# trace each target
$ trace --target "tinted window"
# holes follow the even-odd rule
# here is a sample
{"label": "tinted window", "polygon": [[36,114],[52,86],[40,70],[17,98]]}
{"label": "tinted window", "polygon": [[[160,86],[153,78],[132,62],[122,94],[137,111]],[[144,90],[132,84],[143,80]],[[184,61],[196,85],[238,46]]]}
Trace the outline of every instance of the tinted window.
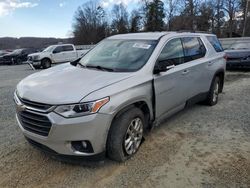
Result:
{"label": "tinted window", "polygon": [[184,46],[185,62],[186,62],[198,59],[204,57],[206,52],[206,49],[201,40],[197,37],[184,37],[186,38],[182,38],[183,46]]}
{"label": "tinted window", "polygon": [[53,53],[58,53],[63,51],[62,47],[60,46],[56,47],[53,51]]}
{"label": "tinted window", "polygon": [[161,63],[165,64],[166,66],[169,65],[173,64],[175,65],[182,64],[184,61],[184,54],[181,40],[179,39],[173,39],[166,44],[158,58],[158,61]]}
{"label": "tinted window", "polygon": [[216,36],[207,36],[207,38],[210,43],[214,48],[216,52],[222,52],[223,50],[223,49],[220,42],[219,41]]}
{"label": "tinted window", "polygon": [[63,51],[73,51],[73,49],[74,51],[73,46],[69,45],[65,45],[67,46],[63,46]]}

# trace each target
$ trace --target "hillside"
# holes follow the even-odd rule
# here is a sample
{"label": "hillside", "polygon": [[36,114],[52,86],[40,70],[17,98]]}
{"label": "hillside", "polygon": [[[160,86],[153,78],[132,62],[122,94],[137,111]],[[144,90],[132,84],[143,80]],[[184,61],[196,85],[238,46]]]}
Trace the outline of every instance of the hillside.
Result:
{"label": "hillside", "polygon": [[27,48],[31,48],[29,47],[36,48],[43,48],[53,44],[64,43],[71,43],[72,41],[72,39],[68,38],[69,39],[51,38],[45,38],[27,37],[15,38],[7,37],[3,37],[5,38],[0,38],[0,50],[7,49]]}

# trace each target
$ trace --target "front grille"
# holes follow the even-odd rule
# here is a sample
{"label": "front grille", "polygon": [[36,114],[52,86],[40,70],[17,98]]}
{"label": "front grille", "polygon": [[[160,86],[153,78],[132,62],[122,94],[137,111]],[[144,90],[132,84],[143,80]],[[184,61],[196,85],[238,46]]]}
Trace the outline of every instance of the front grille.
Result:
{"label": "front grille", "polygon": [[31,101],[26,99],[19,98],[20,101],[26,106],[31,107],[36,109],[45,111],[52,107],[52,105],[45,104]]}
{"label": "front grille", "polygon": [[18,118],[21,124],[25,130],[44,136],[48,136],[50,130],[52,125],[49,119],[45,116],[37,114],[27,111],[21,111],[19,112],[18,113]]}

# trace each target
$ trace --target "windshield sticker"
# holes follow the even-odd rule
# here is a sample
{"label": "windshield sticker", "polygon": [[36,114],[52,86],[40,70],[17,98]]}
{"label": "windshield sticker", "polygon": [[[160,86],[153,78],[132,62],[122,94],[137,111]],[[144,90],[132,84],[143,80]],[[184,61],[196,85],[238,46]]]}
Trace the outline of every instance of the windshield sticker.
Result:
{"label": "windshield sticker", "polygon": [[135,48],[149,49],[151,46],[152,45],[141,43],[136,43],[132,46]]}

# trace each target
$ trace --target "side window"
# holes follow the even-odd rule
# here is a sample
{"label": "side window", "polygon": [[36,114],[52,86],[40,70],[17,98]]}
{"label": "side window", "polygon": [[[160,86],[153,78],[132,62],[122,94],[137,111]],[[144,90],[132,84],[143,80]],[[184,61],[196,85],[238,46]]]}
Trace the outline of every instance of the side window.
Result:
{"label": "side window", "polygon": [[186,38],[182,38],[183,46],[184,46],[185,62],[187,62],[198,59],[204,57],[206,53],[206,49],[204,45],[200,39],[201,38],[195,37],[184,37]]}
{"label": "side window", "polygon": [[207,38],[210,43],[214,48],[216,52],[222,52],[223,50],[223,49],[220,42],[219,41],[216,36],[207,36]]}
{"label": "side window", "polygon": [[66,45],[62,47],[63,49],[63,51],[73,51],[73,49],[74,51],[73,46],[69,45]]}
{"label": "side window", "polygon": [[53,51],[53,53],[59,53],[63,51],[62,46],[57,46]]}
{"label": "side window", "polygon": [[174,65],[178,65],[184,63],[184,55],[183,48],[182,44],[181,39],[177,38],[178,39],[173,39],[171,40],[166,44],[158,58],[158,62],[162,64],[164,66]]}

